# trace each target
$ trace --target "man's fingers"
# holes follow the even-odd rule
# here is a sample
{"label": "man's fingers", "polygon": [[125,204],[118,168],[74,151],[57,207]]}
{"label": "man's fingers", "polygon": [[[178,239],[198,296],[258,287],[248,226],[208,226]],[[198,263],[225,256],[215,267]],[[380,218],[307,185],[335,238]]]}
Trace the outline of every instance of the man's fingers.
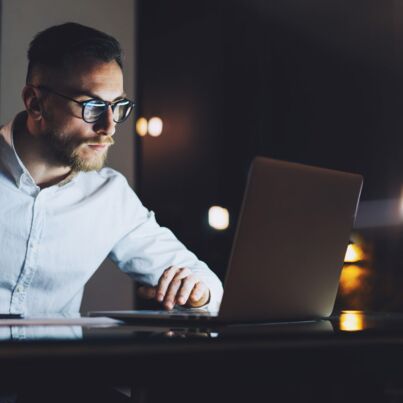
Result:
{"label": "man's fingers", "polygon": [[192,306],[196,307],[204,305],[208,302],[210,295],[208,287],[202,282],[200,281],[195,284],[195,285],[189,297],[189,299],[188,303]]}
{"label": "man's fingers", "polygon": [[168,309],[172,309],[176,300],[176,297],[178,292],[182,285],[182,280],[186,278],[188,278],[191,273],[190,269],[184,268],[179,268],[174,276],[171,281],[166,292],[164,299],[164,306]]}
{"label": "man's fingers", "polygon": [[155,287],[141,286],[137,289],[137,295],[141,298],[147,299],[151,299],[155,298],[156,294],[156,289]]}
{"label": "man's fingers", "polygon": [[176,297],[176,301],[179,305],[183,305],[186,304],[198,280],[193,276],[191,275],[182,280],[182,283],[181,287],[177,293]]}
{"label": "man's fingers", "polygon": [[164,300],[166,292],[172,280],[175,275],[178,268],[174,266],[169,267],[171,268],[166,269],[159,279],[159,281],[158,285],[156,289],[156,297],[157,301],[161,302]]}
{"label": "man's fingers", "polygon": [[159,302],[166,301],[166,295],[171,284],[173,282],[177,283],[177,280],[181,280],[190,274],[191,272],[188,268],[171,267],[166,270],[160,278],[159,283],[157,289],[157,295],[156,297]]}
{"label": "man's fingers", "polygon": [[175,301],[175,297],[181,285],[181,280],[175,279],[176,280],[172,280],[172,281],[165,296],[163,304],[166,309],[172,309],[174,306]]}
{"label": "man's fingers", "polygon": [[163,303],[164,308],[169,310],[173,308],[176,302],[179,305],[188,305],[194,307],[199,307],[204,305],[208,302],[210,295],[208,287],[188,268],[171,266],[163,272],[156,287],[151,290],[147,290],[147,298],[154,298],[158,301]]}

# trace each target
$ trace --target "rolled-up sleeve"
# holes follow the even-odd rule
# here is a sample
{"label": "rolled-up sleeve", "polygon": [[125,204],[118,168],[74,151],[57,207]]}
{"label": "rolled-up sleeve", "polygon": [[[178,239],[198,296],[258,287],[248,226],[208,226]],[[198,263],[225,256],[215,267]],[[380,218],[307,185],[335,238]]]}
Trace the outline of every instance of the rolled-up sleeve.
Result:
{"label": "rolled-up sleeve", "polygon": [[204,307],[210,311],[218,311],[223,295],[222,283],[214,272],[204,262],[200,260],[180,242],[170,230],[159,225],[156,220],[153,212],[144,207],[132,189],[127,185],[120,207],[123,214],[119,214],[118,221],[122,221],[122,225],[125,229],[124,233],[115,245],[109,255],[119,268],[137,281],[148,285],[156,286],[163,272],[170,266],[187,267],[199,277],[208,287],[210,291],[210,302]]}

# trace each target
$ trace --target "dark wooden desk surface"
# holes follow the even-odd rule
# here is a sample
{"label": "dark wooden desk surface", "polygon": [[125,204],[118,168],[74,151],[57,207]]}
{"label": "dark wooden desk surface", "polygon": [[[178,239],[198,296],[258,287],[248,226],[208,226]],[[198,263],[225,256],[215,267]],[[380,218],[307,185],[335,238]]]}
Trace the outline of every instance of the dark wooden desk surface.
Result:
{"label": "dark wooden desk surface", "polygon": [[147,391],[147,401],[223,401],[301,401],[394,402],[403,401],[403,314],[366,314],[351,312],[317,322],[228,326],[211,329],[180,328],[133,325],[104,328],[91,327],[58,329],[41,327],[36,335],[35,328],[30,328],[24,339],[7,339],[0,341],[0,385],[3,390],[20,390],[44,384],[54,385],[58,384],[115,385],[131,385],[138,390]]}

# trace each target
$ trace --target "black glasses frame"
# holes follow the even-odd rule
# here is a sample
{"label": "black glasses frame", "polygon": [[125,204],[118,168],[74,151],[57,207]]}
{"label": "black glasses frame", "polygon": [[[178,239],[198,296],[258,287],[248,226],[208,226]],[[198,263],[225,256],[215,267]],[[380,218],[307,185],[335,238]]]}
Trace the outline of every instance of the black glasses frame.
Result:
{"label": "black glasses frame", "polygon": [[[115,101],[111,102],[105,101],[101,99],[97,98],[93,98],[83,101],[77,101],[76,99],[69,97],[54,90],[44,85],[39,85],[35,86],[33,85],[29,85],[32,87],[40,90],[44,90],[48,92],[59,96],[68,100],[72,101],[81,106],[82,110],[82,119],[87,123],[94,123],[99,120],[102,116],[107,110],[110,105],[113,113],[116,106],[120,103],[124,101],[129,103],[130,109],[126,116],[121,120],[117,121],[114,119],[112,120],[116,123],[121,123],[125,121],[129,116],[135,105],[134,102],[126,98],[119,99]],[[87,104],[96,101],[104,105],[104,111],[95,119],[90,121],[85,118],[85,108]]]}

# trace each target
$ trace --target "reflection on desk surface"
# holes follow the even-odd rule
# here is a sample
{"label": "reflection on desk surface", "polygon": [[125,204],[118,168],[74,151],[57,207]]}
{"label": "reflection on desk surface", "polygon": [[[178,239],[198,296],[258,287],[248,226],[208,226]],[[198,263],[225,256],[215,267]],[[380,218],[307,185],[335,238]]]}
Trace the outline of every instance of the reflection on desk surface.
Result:
{"label": "reflection on desk surface", "polygon": [[207,328],[203,327],[170,326],[165,323],[160,325],[151,324],[126,325],[121,322],[109,322],[101,326],[97,323],[90,322],[83,316],[78,323],[76,314],[71,317],[63,315],[64,321],[58,316],[48,316],[46,320],[35,318],[28,318],[28,321],[21,320],[18,326],[8,326],[0,325],[0,343],[8,341],[75,341],[120,341],[162,340],[189,339],[214,339],[218,340],[272,338],[277,340],[282,337],[292,339],[326,337],[339,337],[344,334],[398,334],[403,333],[403,313],[367,313],[360,311],[343,311],[325,320],[267,323],[239,324],[222,325]]}
{"label": "reflection on desk surface", "polygon": [[355,310],[347,310],[339,312],[341,313],[330,318],[336,330],[343,332],[362,332],[377,331],[381,332],[396,331],[403,331],[403,313],[397,312],[374,312],[374,313]]}
{"label": "reflection on desk surface", "polygon": [[[66,341],[79,340],[99,340],[103,339],[114,340],[118,339],[125,340],[178,339],[178,338],[199,339],[225,338],[253,336],[258,337],[286,334],[293,335],[297,334],[332,333],[333,329],[331,322],[326,320],[314,321],[304,321],[288,323],[270,323],[226,325],[212,328],[176,326],[159,325],[124,325],[119,320],[106,326],[100,326],[98,322],[92,325],[84,317],[82,322],[78,322],[75,314],[72,318],[63,319],[47,317],[45,321],[43,316],[36,318],[28,318],[24,320],[19,320],[18,325],[8,326],[0,325],[0,342],[11,340],[15,341],[56,340]],[[12,323],[17,322],[15,319]]]}
{"label": "reflection on desk surface", "polygon": [[73,340],[82,339],[82,326],[0,326],[0,344],[2,342],[11,340],[16,341],[43,340]]}

